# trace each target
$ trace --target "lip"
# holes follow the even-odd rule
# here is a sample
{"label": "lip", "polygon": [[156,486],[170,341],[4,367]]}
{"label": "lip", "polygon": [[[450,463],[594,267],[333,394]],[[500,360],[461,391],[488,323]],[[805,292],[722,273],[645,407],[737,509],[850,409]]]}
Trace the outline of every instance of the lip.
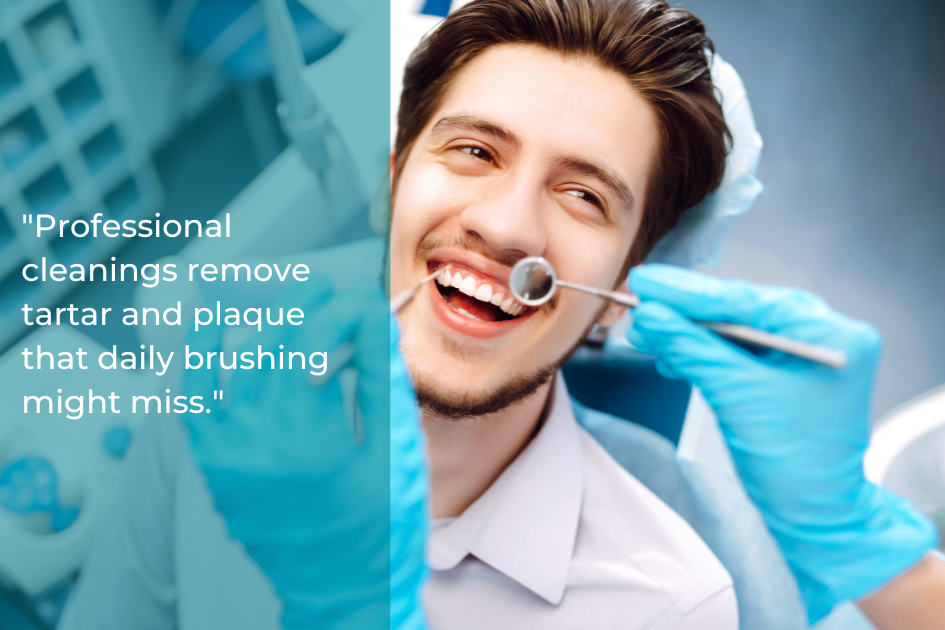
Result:
{"label": "lip", "polygon": [[[483,340],[492,340],[511,333],[538,311],[530,308],[523,314],[515,319],[491,322],[471,319],[454,311],[441,296],[437,287],[436,281],[431,281],[422,289],[427,293],[434,316],[445,327],[461,335]],[[434,268],[449,264],[457,270],[468,270],[480,278],[508,291],[508,281],[511,270],[508,266],[500,264],[475,253],[462,250],[442,250],[437,252],[427,260],[428,271],[432,272]]]}
{"label": "lip", "polygon": [[453,310],[442,297],[434,282],[430,282],[423,288],[427,294],[435,317],[444,326],[462,335],[483,340],[489,340],[496,339],[512,332],[529,319],[536,311],[532,310],[512,320],[491,322],[471,319]]}

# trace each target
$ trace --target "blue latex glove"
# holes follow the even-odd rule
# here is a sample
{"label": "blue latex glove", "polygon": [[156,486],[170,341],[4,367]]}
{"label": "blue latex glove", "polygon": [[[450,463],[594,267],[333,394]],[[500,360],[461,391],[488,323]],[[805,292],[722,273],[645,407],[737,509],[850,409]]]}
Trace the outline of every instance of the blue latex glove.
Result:
{"label": "blue latex glove", "polygon": [[[364,424],[364,442],[358,445],[347,421],[341,384],[336,376],[316,388],[310,381],[308,370],[235,370],[222,403],[207,413],[186,415],[195,460],[204,472],[216,506],[234,539],[239,540],[271,581],[284,604],[282,622],[285,629],[336,628],[387,628],[391,624],[391,589],[417,597],[422,573],[425,480],[416,409],[405,404],[403,375],[398,378],[399,390],[392,389],[391,376],[396,367],[402,374],[402,364],[395,360],[388,302],[377,285],[332,296],[328,283],[314,278],[274,307],[302,306],[306,314],[305,325],[269,328],[251,338],[240,351],[270,350],[330,351],[347,341],[355,344],[353,363],[358,373],[357,393]],[[188,370],[184,385],[188,395],[203,395],[206,405],[216,405],[209,393],[218,388],[216,370]],[[220,330],[209,327],[188,339],[192,352],[220,350]],[[391,535],[403,551],[392,552]],[[392,395],[399,408],[392,416]]]}
{"label": "blue latex glove", "polygon": [[[863,458],[870,437],[870,403],[875,371],[881,350],[881,337],[872,327],[831,310],[820,298],[797,290],[764,287],[736,281],[725,281],[666,265],[646,265],[631,271],[630,288],[644,300],[634,312],[634,323],[627,336],[635,346],[658,357],[657,368],[667,377],[687,380],[699,387],[716,414],[747,492],[759,508],[797,579],[811,623],[826,615],[839,601],[862,598],[919,561],[938,542],[934,525],[904,501],[864,479]],[[845,351],[850,363],[839,371],[780,353],[756,354],[726,341],[689,320],[739,323]]]}
{"label": "blue latex glove", "polygon": [[393,313],[390,319],[390,403],[391,407],[390,464],[391,519],[390,530],[391,549],[390,626],[391,630],[424,630],[426,626],[420,595],[428,573],[424,560],[425,547],[428,530],[428,515],[427,498],[429,485],[424,436],[420,426],[420,416],[413,388],[399,350],[399,331]]}

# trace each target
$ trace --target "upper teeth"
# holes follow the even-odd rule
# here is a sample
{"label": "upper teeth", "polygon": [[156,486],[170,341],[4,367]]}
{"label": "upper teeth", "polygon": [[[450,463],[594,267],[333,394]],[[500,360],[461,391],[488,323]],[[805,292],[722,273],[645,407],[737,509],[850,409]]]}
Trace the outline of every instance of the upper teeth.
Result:
{"label": "upper teeth", "polygon": [[461,271],[454,271],[444,270],[437,278],[438,283],[447,287],[454,287],[463,293],[477,300],[495,305],[508,314],[515,316],[522,314],[527,308],[523,305],[518,303],[511,297],[507,297],[495,287],[488,283],[480,280],[468,273],[464,276]]}
{"label": "upper teeth", "polygon": [[471,276],[467,276],[462,282],[459,286],[459,290],[467,295],[472,296],[476,293],[477,283],[475,279]]}
{"label": "upper teeth", "polygon": [[476,290],[474,294],[475,299],[485,302],[490,302],[493,293],[491,285],[482,282]]}

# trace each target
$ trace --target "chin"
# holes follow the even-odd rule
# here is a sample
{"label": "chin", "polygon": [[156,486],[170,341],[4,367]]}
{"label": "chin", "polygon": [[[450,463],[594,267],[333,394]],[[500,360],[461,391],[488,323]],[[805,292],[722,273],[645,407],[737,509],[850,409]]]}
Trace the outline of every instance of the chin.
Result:
{"label": "chin", "polygon": [[476,397],[501,385],[493,379],[497,369],[493,362],[471,360],[445,352],[438,348],[441,342],[423,343],[423,351],[416,352],[412,344],[404,347],[405,359],[412,379],[417,386],[422,386],[429,390],[439,391],[451,397]]}

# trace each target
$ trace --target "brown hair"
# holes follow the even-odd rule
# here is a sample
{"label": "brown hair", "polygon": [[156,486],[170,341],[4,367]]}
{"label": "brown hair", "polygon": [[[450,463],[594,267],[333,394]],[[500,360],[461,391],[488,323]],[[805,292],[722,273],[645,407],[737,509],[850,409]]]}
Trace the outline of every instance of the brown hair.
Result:
{"label": "brown hair", "polygon": [[663,235],[677,224],[684,211],[696,205],[721,183],[731,136],[714,93],[709,70],[709,55],[715,51],[700,19],[685,10],[672,8],[663,0],[475,0],[456,11],[420,43],[406,66],[398,115],[395,168],[392,181],[395,186],[414,142],[440,105],[446,92],[464,66],[492,45],[530,42],[563,54],[587,56],[624,75],[655,110],[660,130],[660,143],[655,167],[649,178],[647,200],[640,230],[628,255],[620,280],[632,264],[641,263]]}

